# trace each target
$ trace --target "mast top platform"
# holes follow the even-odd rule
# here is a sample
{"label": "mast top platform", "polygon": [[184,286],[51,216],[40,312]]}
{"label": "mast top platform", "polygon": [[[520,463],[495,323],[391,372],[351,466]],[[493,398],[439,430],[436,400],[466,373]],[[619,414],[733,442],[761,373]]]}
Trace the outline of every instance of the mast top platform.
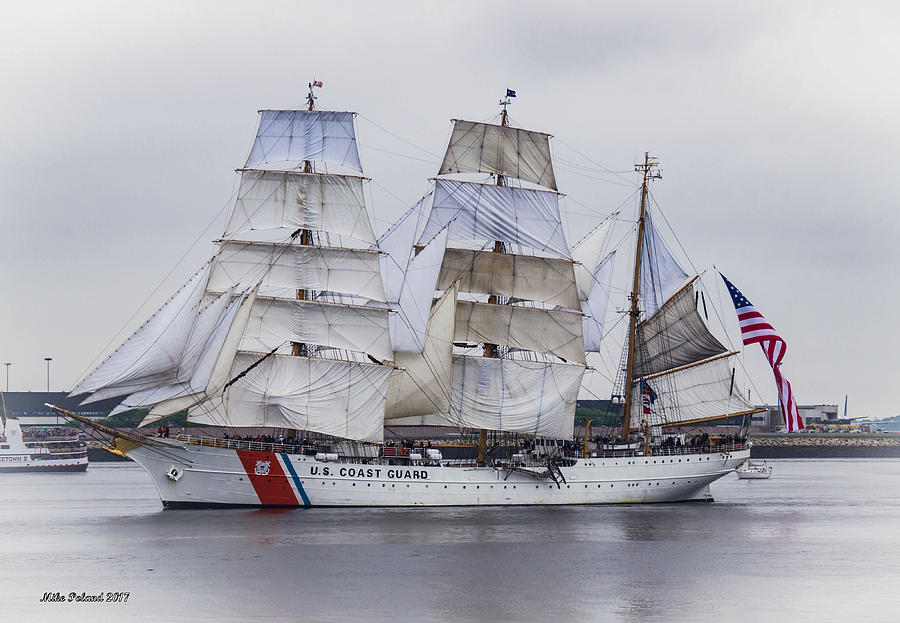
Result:
{"label": "mast top platform", "polygon": [[652,179],[661,179],[661,173],[659,170],[659,159],[653,156],[649,156],[649,152],[645,152],[643,162],[635,163],[635,171],[643,174],[645,182]]}

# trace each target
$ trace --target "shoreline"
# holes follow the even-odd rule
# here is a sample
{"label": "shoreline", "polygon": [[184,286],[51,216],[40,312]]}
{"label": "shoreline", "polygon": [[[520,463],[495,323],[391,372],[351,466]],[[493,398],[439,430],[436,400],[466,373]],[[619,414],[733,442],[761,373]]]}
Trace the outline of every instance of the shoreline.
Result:
{"label": "shoreline", "polygon": [[752,458],[885,458],[900,457],[900,434],[888,433],[855,434],[851,433],[759,433],[749,435],[753,445],[751,452]]}

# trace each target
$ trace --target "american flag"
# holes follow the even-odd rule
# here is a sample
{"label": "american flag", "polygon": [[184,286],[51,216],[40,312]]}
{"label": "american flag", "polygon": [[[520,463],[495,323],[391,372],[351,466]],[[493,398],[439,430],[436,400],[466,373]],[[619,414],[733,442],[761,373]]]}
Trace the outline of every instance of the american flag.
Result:
{"label": "american flag", "polygon": [[786,428],[789,432],[804,428],[790,384],[779,369],[786,352],[786,342],[780,337],[772,326],[750,302],[725,276],[720,273],[727,287],[737,313],[744,345],[759,343],[773,371],[779,394],[779,400]]}
{"label": "american flag", "polygon": [[310,83],[310,86],[315,87],[323,87],[323,83],[320,81],[312,81],[314,82]]}

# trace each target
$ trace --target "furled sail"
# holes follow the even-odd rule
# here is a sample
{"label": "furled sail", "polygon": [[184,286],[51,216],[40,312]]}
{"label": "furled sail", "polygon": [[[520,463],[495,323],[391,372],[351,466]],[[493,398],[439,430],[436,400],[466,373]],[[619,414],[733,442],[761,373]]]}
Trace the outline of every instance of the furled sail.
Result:
{"label": "furled sail", "polygon": [[85,402],[129,394],[161,385],[175,379],[196,321],[209,273],[209,263],[190,278],[179,290],[136,331],[73,389],[70,395],[102,390],[102,394],[89,396]]}
{"label": "furled sail", "polygon": [[552,354],[568,361],[585,363],[585,352],[582,337],[582,313],[576,312],[560,311],[514,305],[500,305],[468,301],[457,301],[455,341],[499,344],[537,352]]}
{"label": "furled sail", "polygon": [[[452,378],[452,357],[457,289],[456,285],[451,285],[443,295],[436,301],[431,310],[422,353],[395,352],[395,362],[397,369],[391,372],[384,420],[441,414],[445,417],[449,413]],[[448,421],[444,419],[440,423],[447,426]]]}
{"label": "furled sail", "polygon": [[652,426],[726,417],[730,415],[740,415],[753,411],[753,406],[747,400],[744,393],[735,381],[731,353],[706,360],[700,363],[676,369],[670,372],[644,377],[643,381],[637,381],[632,389],[633,397],[631,416],[631,427],[637,430],[644,419]]}
{"label": "furled sail", "polygon": [[556,192],[483,184],[445,179],[436,179],[432,207],[423,231],[419,238],[420,242],[430,240],[443,228],[450,224],[449,240],[473,240],[496,241],[527,247],[541,253],[557,257],[570,258],[570,253],[565,237],[559,211],[558,196]]}
{"label": "furled sail", "polygon": [[643,303],[643,309],[646,318],[652,316],[682,285],[688,277],[667,248],[655,228],[648,212],[645,221],[644,243],[642,250],[640,282],[640,296]]}
{"label": "furled sail", "polygon": [[330,232],[349,236],[370,244],[375,244],[375,236],[366,211],[362,177],[246,169],[241,171],[241,178],[236,201],[224,235],[229,238],[253,230],[268,230],[286,228],[292,232],[301,229]]}
{"label": "furled sail", "polygon": [[232,370],[234,376],[246,370],[244,375],[228,387],[220,398],[200,404],[189,411],[189,422],[248,427],[267,427],[300,429],[360,441],[380,442],[383,438],[383,422],[389,375],[393,367],[330,359],[272,355],[264,358],[263,354],[239,352]]}
{"label": "furled sail", "polygon": [[259,297],[254,306],[241,342],[240,350],[269,351],[291,342],[340,348],[369,354],[382,361],[394,359],[388,331],[389,308],[332,303],[313,300],[302,300],[266,297]]}
{"label": "furled sail", "polygon": [[282,165],[277,168],[293,168],[302,161],[320,162],[340,165],[362,172],[353,123],[353,112],[290,110],[262,110],[256,136],[245,166],[251,168],[261,165]]}
{"label": "furled sail", "polygon": [[311,246],[297,244],[239,241],[223,241],[215,259],[209,282],[209,290],[220,291],[232,286],[247,287],[261,281],[264,293],[288,296],[298,289],[343,293],[381,302],[385,302],[377,250]]}
{"label": "furled sail", "polygon": [[583,329],[584,349],[589,352],[600,352],[611,285],[613,264],[615,253],[613,250],[597,267],[592,278],[592,284],[586,300],[582,302],[582,310],[585,315],[583,319]]}
{"label": "furled sail", "polygon": [[459,280],[460,291],[481,294],[496,295],[541,302],[566,308],[579,309],[579,301],[575,283],[574,262],[564,259],[464,249],[447,249],[437,285],[437,290],[445,290],[452,282]]}
{"label": "furled sail", "polygon": [[572,439],[576,401],[585,367],[578,365],[560,364],[512,359],[501,359],[465,356],[454,356],[453,391],[450,420],[460,426],[517,432],[559,439]]}
{"label": "furled sail", "polygon": [[652,317],[637,326],[637,348],[635,354],[635,377],[645,376],[693,363],[724,353],[726,349],[716,337],[712,335],[697,310],[697,277],[672,296]]}
{"label": "furled sail", "polygon": [[454,120],[454,127],[439,174],[476,172],[496,174],[523,180],[556,190],[556,184],[549,147],[549,134],[505,126],[460,120]]}
{"label": "furled sail", "polygon": [[605,248],[609,233],[618,213],[612,215],[593,229],[583,238],[571,248],[571,256],[576,261],[575,270],[575,277],[577,285],[579,299],[583,301],[588,298],[588,294],[594,282],[593,278],[600,263]]}
{"label": "furled sail", "polygon": [[447,241],[448,231],[445,227],[417,254],[410,259],[403,274],[397,306],[397,313],[390,315],[390,331],[394,351],[418,353],[423,351],[426,330],[436,283],[441,267]]}

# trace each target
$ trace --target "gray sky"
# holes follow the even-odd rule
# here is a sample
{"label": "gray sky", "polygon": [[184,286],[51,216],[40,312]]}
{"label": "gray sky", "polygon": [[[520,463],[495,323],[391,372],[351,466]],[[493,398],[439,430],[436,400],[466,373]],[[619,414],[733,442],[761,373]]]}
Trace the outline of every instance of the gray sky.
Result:
{"label": "gray sky", "polygon": [[[633,187],[596,166],[627,172],[647,149],[662,160],[663,178],[652,191],[695,266],[701,270],[715,264],[746,294],[789,342],[784,368],[801,403],[840,403],[849,392],[851,415],[887,416],[900,412],[894,392],[900,343],[893,319],[900,304],[895,274],[900,270],[897,157],[900,152],[900,82],[897,77],[899,7],[895,3],[669,2],[500,3],[188,2],[123,3],[78,1],[17,3],[5,7],[0,30],[0,131],[0,216],[0,360],[11,361],[10,390],[42,390],[46,383],[43,357],[52,355],[51,389],[69,389],[123,326],[133,329],[211,254],[235,180],[250,146],[259,108],[302,105],[308,80],[323,80],[320,107],[359,111],[358,134],[376,228],[380,231],[424,192],[449,135],[449,118],[489,119],[506,87],[519,92],[510,113],[515,125],[552,132],[561,192],[567,193],[570,243],[579,239],[587,226],[624,203],[623,218],[633,218]],[[764,400],[775,401],[775,386],[759,352],[749,351],[746,364]],[[134,319],[128,320],[175,265],[175,270]],[[735,335],[732,308],[721,308]]]}

